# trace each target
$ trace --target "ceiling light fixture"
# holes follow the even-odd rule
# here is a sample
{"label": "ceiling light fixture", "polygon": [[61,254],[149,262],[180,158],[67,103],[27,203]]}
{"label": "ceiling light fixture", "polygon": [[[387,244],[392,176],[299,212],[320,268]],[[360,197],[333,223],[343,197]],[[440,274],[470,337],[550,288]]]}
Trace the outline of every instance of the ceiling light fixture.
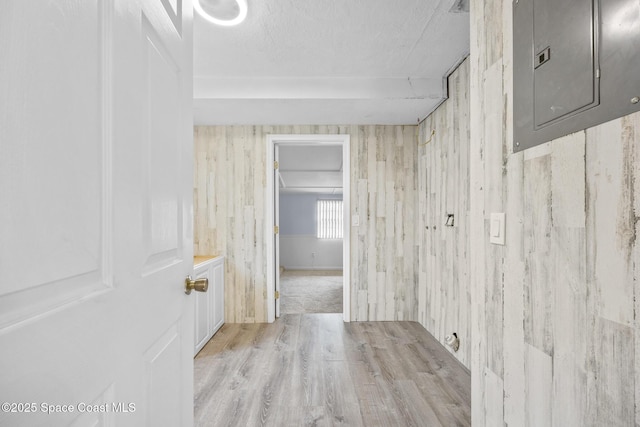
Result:
{"label": "ceiling light fixture", "polygon": [[220,19],[216,18],[205,11],[200,3],[201,0],[194,0],[194,9],[205,19],[215,24],[223,26],[234,26],[240,24],[246,18],[247,14],[247,4],[246,0],[235,0],[238,6],[239,10],[238,14],[235,18],[231,19]]}

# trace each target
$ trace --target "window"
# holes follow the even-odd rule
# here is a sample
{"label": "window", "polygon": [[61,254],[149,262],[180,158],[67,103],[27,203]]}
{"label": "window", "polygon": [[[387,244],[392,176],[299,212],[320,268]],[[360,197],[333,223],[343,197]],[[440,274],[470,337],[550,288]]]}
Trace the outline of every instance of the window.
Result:
{"label": "window", "polygon": [[317,238],[322,239],[343,239],[343,200],[317,200]]}

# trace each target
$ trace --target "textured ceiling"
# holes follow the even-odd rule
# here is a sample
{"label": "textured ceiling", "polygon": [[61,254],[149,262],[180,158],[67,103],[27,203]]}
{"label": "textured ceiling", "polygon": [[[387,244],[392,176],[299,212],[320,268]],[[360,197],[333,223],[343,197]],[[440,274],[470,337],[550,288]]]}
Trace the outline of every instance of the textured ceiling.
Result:
{"label": "textured ceiling", "polygon": [[[218,27],[196,15],[194,26],[194,112],[196,124],[413,124],[425,117],[446,95],[443,77],[469,52],[469,15],[457,0],[248,0],[249,11],[246,21],[236,27]],[[201,0],[206,7],[207,1],[218,9],[231,0]]]}
{"label": "textured ceiling", "polygon": [[342,179],[342,146],[282,145],[279,149],[279,161],[280,191],[284,193],[310,193],[341,194],[343,190]]}

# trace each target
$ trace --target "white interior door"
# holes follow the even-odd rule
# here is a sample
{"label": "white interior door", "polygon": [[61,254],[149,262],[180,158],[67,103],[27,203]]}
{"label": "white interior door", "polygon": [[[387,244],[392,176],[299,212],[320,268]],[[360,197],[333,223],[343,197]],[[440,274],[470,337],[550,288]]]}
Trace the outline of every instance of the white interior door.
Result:
{"label": "white interior door", "polygon": [[192,363],[193,339],[193,301],[184,292],[184,277],[192,271],[192,71],[191,2],[187,0],[81,0],[39,1],[7,0],[0,15],[0,235],[0,402],[7,402],[0,412],[0,426],[106,425],[111,426],[179,426],[193,423]]}
{"label": "white interior door", "polygon": [[[275,314],[276,318],[280,317],[280,244],[279,221],[280,191],[281,183],[279,167],[274,167],[274,181],[275,185],[274,190],[274,223],[277,231],[274,234],[274,241],[275,275],[274,280],[276,293],[275,304]],[[279,165],[279,147],[276,143],[274,146],[274,157],[275,161],[274,165]]]}

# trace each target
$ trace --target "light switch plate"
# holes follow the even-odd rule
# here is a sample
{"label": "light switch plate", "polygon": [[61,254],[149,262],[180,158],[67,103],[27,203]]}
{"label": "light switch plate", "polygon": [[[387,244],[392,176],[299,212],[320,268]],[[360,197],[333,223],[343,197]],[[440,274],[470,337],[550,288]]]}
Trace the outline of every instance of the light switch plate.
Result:
{"label": "light switch plate", "polygon": [[357,227],[360,225],[359,222],[359,215],[353,215],[352,218],[352,226]]}
{"label": "light switch plate", "polygon": [[506,220],[505,222],[506,217],[505,213],[491,213],[490,220],[490,243],[500,245],[505,245],[505,232],[506,226],[505,227]]}

